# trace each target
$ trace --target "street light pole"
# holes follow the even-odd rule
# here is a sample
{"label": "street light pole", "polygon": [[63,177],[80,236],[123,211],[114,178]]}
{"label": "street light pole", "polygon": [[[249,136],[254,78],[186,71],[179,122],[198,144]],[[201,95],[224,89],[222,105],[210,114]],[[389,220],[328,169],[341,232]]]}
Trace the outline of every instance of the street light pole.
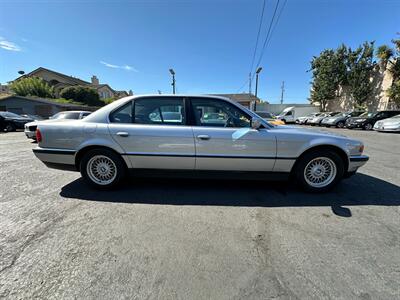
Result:
{"label": "street light pole", "polygon": [[[259,67],[256,71],[256,82],[255,93],[255,97],[257,97],[258,91],[258,82],[259,74],[262,70],[262,67]],[[255,99],[254,107],[254,111],[256,111],[257,99]]]}
{"label": "street light pole", "polygon": [[171,72],[172,78],[172,84],[171,84],[173,88],[173,94],[175,94],[175,87],[176,83],[175,78],[175,71],[173,69],[169,69],[170,74]]}

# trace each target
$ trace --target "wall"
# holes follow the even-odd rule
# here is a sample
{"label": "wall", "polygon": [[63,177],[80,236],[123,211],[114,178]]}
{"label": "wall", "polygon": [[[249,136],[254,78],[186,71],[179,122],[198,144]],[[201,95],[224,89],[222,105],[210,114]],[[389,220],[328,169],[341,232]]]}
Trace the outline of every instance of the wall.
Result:
{"label": "wall", "polygon": [[315,107],[314,105],[308,104],[275,104],[263,103],[259,103],[258,105],[257,103],[256,111],[267,111],[276,115],[277,115],[282,112],[285,108],[290,107]]}
{"label": "wall", "polygon": [[[367,99],[366,104],[368,111],[387,110],[395,109],[397,108],[395,104],[390,102],[388,97],[385,91],[391,86],[393,78],[389,70],[381,66],[376,66],[376,67],[371,78],[371,81],[373,86],[373,90],[370,97]],[[351,95],[348,87],[339,87],[338,93],[340,96],[328,102],[327,111],[349,111],[354,109],[354,100]]]}
{"label": "wall", "polygon": [[61,109],[56,106],[44,103],[41,103],[36,101],[28,100],[17,98],[9,98],[0,101],[0,106],[5,106],[7,111],[13,112],[19,114],[33,114],[33,115],[37,114],[37,107],[42,106],[40,110],[45,110],[50,114],[43,117],[47,117],[52,115],[60,111],[60,110]]}

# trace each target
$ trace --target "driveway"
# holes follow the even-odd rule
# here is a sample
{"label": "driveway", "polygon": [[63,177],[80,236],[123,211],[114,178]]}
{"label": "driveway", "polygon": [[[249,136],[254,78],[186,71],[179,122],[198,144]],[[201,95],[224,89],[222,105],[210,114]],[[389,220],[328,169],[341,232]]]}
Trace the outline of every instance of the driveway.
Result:
{"label": "driveway", "polygon": [[34,157],[31,150],[35,145],[26,139],[23,133],[0,134],[0,297],[9,298],[158,299],[268,299],[325,298],[394,299],[400,297],[400,135],[371,132],[330,129],[328,130],[364,140],[370,160],[356,176],[345,180],[332,192],[319,195],[303,193],[286,182],[193,180],[185,179],[135,179],[117,191],[101,192],[93,190],[83,184],[78,173],[50,170]]}

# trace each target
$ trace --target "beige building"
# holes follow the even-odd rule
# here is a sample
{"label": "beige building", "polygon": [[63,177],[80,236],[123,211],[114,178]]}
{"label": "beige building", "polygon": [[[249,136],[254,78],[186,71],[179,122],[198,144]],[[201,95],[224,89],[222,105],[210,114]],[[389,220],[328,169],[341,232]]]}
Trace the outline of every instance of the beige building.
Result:
{"label": "beige building", "polygon": [[[114,98],[118,99],[129,95],[127,91],[118,91],[113,89],[107,84],[100,84],[99,80],[97,76],[93,75],[90,82],[71,76],[66,75],[58,72],[41,67],[39,67],[33,71],[20,77],[15,80],[22,78],[31,77],[37,77],[41,78],[54,88],[57,97],[63,88],[76,85],[87,86],[96,89],[101,99],[110,98]],[[130,91],[131,95],[133,93]]]}
{"label": "beige building", "polygon": [[[393,79],[391,72],[386,68],[381,65],[377,65],[374,70],[371,79],[370,79],[373,85],[373,90],[370,97],[366,100],[366,106],[369,111],[389,110],[400,109],[395,103],[390,101],[386,91],[391,86]],[[353,110],[355,102],[350,92],[348,87],[340,87],[338,92],[339,96],[335,99],[328,102],[326,111],[346,111]]]}

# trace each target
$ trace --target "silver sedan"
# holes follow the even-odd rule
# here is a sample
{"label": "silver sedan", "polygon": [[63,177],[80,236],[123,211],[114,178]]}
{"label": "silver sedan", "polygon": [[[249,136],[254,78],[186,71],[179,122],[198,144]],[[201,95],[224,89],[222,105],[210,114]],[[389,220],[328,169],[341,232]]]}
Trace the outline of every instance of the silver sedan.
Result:
{"label": "silver sedan", "polygon": [[257,114],[226,98],[213,96],[171,95],[128,96],[104,107],[82,120],[66,123],[39,123],[37,131],[38,147],[33,150],[36,156],[48,166],[54,168],[80,171],[86,182],[98,188],[110,188],[118,185],[130,170],[137,176],[185,176],[192,175],[199,176],[232,178],[232,176],[252,178],[278,179],[291,178],[307,191],[318,192],[326,191],[334,186],[343,178],[354,174],[369,158],[363,154],[364,145],[360,141],[321,132],[287,126],[275,126],[260,118]]}

